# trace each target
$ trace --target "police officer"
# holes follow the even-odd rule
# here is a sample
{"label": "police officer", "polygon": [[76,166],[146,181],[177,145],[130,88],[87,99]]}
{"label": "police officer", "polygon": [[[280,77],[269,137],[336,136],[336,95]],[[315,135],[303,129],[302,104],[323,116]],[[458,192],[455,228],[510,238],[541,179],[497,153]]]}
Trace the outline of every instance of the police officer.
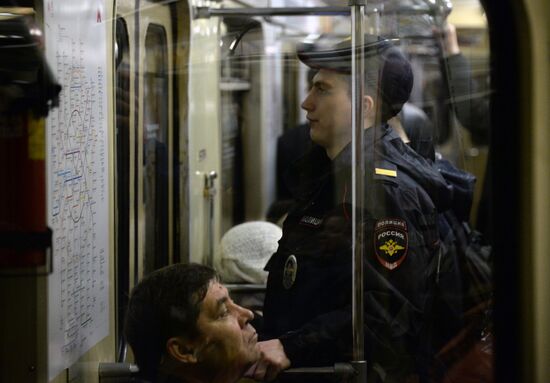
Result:
{"label": "police officer", "polygon": [[[264,311],[263,341],[257,344],[263,356],[249,374],[258,379],[272,380],[283,369],[290,367],[330,365],[336,362],[351,360],[352,233],[351,176],[351,56],[350,41],[343,41],[329,51],[300,52],[298,56],[302,62],[318,71],[313,80],[313,85],[301,107],[307,111],[311,138],[315,145],[296,163],[287,176],[287,180],[297,202],[284,222],[283,233],[278,249],[265,267],[269,273]],[[423,158],[407,147],[385,122],[398,113],[410,94],[413,79],[410,65],[401,52],[387,40],[367,36],[364,52],[367,83],[364,100],[365,118],[366,189],[363,226],[365,231],[365,341],[370,380],[392,382],[424,375],[427,354],[428,323],[439,251],[436,224],[436,206],[447,204],[448,193],[443,179]]]}

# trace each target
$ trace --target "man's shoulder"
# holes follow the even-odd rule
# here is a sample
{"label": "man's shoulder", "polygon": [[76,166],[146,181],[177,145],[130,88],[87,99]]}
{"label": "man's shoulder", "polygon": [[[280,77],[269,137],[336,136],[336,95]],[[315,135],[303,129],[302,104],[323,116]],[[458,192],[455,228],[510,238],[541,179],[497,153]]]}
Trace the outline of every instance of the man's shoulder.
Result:
{"label": "man's shoulder", "polygon": [[[418,196],[422,200],[431,200],[438,209],[442,211],[450,204],[451,192],[445,179],[435,165],[430,161],[421,156],[399,139],[396,139],[391,137],[383,143],[383,158],[386,166],[396,167],[395,178],[395,183],[404,191]],[[386,182],[388,177],[385,178]]]}

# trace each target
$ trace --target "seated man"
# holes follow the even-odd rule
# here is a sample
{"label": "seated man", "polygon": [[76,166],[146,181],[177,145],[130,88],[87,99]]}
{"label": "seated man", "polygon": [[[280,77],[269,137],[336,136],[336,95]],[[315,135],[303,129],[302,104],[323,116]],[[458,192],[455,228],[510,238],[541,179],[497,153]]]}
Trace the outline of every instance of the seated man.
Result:
{"label": "seated man", "polygon": [[252,312],[234,303],[228,295],[227,289],[220,283],[214,270],[208,267],[196,264],[176,264],[156,271],[144,278],[132,291],[125,322],[125,335],[133,351],[142,377],[153,382],[236,382],[259,357],[256,347],[257,337],[255,329],[248,323],[253,317]]}

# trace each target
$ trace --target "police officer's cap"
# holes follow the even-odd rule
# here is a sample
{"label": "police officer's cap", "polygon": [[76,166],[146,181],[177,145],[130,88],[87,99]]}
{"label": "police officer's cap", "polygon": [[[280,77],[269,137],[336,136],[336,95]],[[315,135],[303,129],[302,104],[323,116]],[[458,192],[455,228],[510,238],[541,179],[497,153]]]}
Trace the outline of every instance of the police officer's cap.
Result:
{"label": "police officer's cap", "polygon": [[[369,70],[369,62],[377,57],[379,66],[379,89],[384,105],[383,116],[385,120],[397,114],[408,99],[413,85],[413,75],[411,65],[402,52],[393,44],[399,40],[383,38],[366,34],[364,46],[355,48],[359,54],[363,51],[367,74]],[[351,39],[346,39],[329,48],[317,48],[312,45],[308,46],[304,45],[298,48],[298,58],[309,67],[317,70],[324,69],[350,75],[352,68],[352,54]]]}

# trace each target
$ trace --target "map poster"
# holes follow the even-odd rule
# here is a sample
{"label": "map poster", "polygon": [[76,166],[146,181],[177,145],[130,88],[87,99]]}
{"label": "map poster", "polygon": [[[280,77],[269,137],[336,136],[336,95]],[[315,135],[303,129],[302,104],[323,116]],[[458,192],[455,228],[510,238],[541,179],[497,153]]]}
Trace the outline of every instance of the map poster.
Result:
{"label": "map poster", "polygon": [[48,63],[58,82],[62,85],[59,106],[51,111],[47,121],[47,136],[48,222],[53,231],[53,272],[48,279],[48,374],[50,381],[106,336],[109,330],[109,234],[108,123],[107,91],[106,87],[107,57],[106,24],[104,18],[105,0],[76,1],[72,0],[45,0],[44,5],[46,53]]}

